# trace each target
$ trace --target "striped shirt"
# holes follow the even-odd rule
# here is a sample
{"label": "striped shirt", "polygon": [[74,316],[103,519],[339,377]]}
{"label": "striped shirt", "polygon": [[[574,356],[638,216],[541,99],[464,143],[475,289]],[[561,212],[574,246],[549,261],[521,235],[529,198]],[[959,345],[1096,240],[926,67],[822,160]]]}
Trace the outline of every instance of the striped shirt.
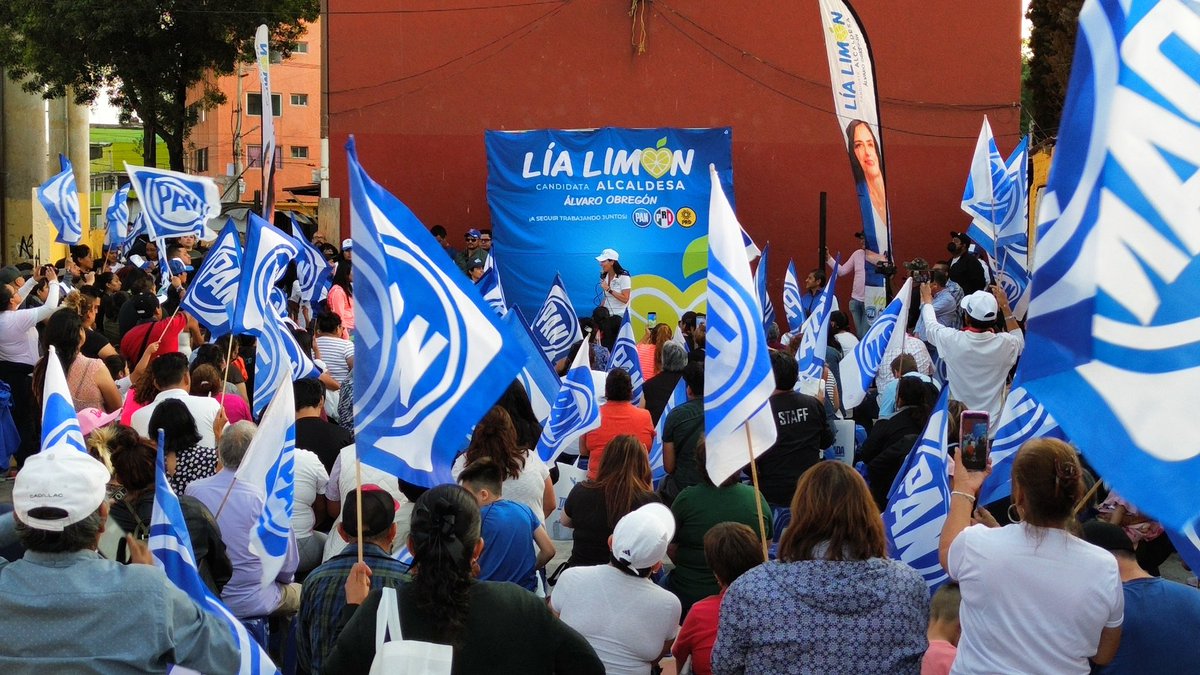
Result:
{"label": "striped shirt", "polygon": [[316,338],[315,342],[320,354],[328,369],[329,374],[339,383],[347,381],[351,375],[349,360],[354,357],[354,346],[352,341],[332,336],[321,335]]}

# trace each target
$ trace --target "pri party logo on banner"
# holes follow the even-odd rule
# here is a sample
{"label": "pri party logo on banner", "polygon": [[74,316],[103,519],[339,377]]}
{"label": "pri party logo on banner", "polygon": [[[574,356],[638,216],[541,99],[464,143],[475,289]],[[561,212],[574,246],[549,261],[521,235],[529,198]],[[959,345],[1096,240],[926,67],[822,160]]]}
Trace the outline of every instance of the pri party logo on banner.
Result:
{"label": "pri party logo on banner", "polygon": [[486,137],[489,170],[488,195],[494,239],[493,253],[504,267],[506,299],[529,316],[536,315],[556,274],[560,272],[571,302],[583,317],[602,302],[600,270],[594,256],[607,247],[619,251],[621,264],[632,276],[631,316],[639,334],[649,312],[656,312],[658,322],[674,326],[682,312],[705,311],[708,213],[710,186],[708,165],[715,165],[726,193],[732,195],[731,129],[727,128],[686,130],[604,128],[588,131],[541,130],[521,132],[488,131]]}

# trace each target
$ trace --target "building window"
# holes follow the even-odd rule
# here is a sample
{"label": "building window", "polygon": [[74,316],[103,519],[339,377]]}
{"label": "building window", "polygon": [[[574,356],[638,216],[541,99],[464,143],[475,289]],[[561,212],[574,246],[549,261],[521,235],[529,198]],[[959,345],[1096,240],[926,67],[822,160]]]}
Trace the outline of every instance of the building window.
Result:
{"label": "building window", "polygon": [[194,173],[206,173],[209,169],[209,165],[208,148],[201,148],[194,151]]}
{"label": "building window", "polygon": [[[262,163],[262,150],[261,145],[247,145],[247,159],[249,168],[261,167]],[[274,164],[277,167],[282,165],[282,149],[276,146],[275,151]]]}
{"label": "building window", "polygon": [[298,42],[292,53],[299,54],[308,54],[308,42]]}
{"label": "building window", "polygon": [[302,93],[292,93],[290,96],[290,101],[292,106],[304,107],[308,105],[308,94]]}
{"label": "building window", "polygon": [[309,150],[307,146],[290,146],[290,154],[292,159],[309,159]]}
{"label": "building window", "polygon": [[[262,98],[261,93],[247,93],[246,114],[250,116],[262,116]],[[272,94],[271,99],[273,110],[272,112],[274,117],[280,117],[282,106],[280,94]]]}

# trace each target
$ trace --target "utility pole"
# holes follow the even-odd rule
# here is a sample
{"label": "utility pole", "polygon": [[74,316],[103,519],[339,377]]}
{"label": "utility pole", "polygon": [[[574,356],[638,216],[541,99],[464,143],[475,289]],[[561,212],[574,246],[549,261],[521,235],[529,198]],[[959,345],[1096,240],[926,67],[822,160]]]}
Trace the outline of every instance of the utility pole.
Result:
{"label": "utility pole", "polygon": [[236,85],[237,99],[234,109],[236,117],[233,141],[233,154],[235,166],[233,181],[233,186],[236,203],[241,201],[241,181],[243,172],[242,127],[243,110],[244,100],[242,79],[244,74],[243,69],[244,64],[239,60],[236,75],[237,81]]}

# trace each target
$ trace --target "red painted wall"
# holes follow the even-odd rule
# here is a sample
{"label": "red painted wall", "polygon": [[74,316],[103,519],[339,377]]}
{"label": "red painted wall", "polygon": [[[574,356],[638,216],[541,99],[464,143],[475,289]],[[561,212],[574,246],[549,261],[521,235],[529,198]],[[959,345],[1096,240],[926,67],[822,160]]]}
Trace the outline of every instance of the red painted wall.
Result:
{"label": "red painted wall", "polygon": [[[660,0],[645,4],[646,52],[638,55],[632,46],[628,0],[574,0],[495,9],[443,10],[512,3],[507,0],[431,0],[397,3],[403,10],[379,11],[378,0],[330,0],[328,61],[332,192],[343,199],[343,231],[349,231],[344,142],[354,133],[360,158],[368,172],[413,209],[426,225],[444,224],[457,244],[466,228],[488,226],[484,129],[732,126],[734,176],[739,218],[757,242],[772,242],[771,287],[780,288],[788,256],[803,270],[816,264],[818,193],[829,192],[830,249],[850,252],[861,221],[845,149],[834,115],[817,1],[767,3],[723,0]],[[896,257],[942,258],[949,229],[964,229],[969,221],[958,206],[982,116],[988,114],[1002,154],[1009,154],[1018,140],[1020,72],[1020,0],[860,0],[855,7],[871,40],[876,67]]]}

